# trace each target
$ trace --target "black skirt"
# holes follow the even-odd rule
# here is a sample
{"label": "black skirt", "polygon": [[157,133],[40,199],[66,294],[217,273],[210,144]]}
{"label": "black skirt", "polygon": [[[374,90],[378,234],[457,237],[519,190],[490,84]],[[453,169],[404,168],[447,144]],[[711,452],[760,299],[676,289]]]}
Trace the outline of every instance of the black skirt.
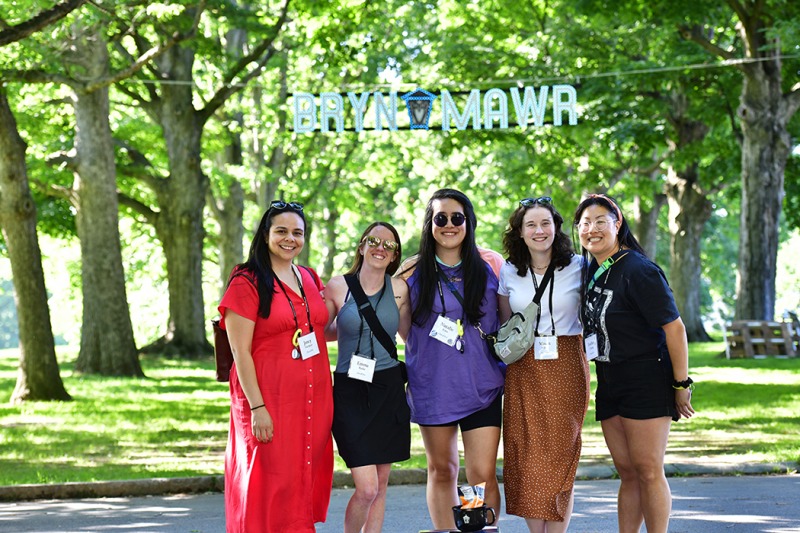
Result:
{"label": "black skirt", "polygon": [[334,373],[334,406],[333,435],[336,441],[338,452],[349,468],[405,461],[410,458],[410,411],[406,400],[404,383],[400,366],[375,372],[371,383],[349,378],[346,373]]}

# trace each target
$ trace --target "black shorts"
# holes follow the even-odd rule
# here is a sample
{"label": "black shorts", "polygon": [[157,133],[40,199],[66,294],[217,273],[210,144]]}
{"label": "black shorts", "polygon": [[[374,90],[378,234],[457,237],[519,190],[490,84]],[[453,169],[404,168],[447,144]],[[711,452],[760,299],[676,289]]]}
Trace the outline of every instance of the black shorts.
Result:
{"label": "black shorts", "polygon": [[448,423],[438,424],[418,424],[423,427],[451,427],[460,426],[462,432],[485,427],[501,427],[502,417],[502,394],[498,394],[490,405],[463,418]]}
{"label": "black shorts", "polygon": [[636,359],[614,364],[599,362],[595,363],[598,383],[596,394],[596,421],[602,421],[618,415],[627,418],[641,420],[668,416],[675,420],[679,419],[675,404],[675,391],[672,387],[673,379],[672,367],[669,355],[665,353],[659,357]]}

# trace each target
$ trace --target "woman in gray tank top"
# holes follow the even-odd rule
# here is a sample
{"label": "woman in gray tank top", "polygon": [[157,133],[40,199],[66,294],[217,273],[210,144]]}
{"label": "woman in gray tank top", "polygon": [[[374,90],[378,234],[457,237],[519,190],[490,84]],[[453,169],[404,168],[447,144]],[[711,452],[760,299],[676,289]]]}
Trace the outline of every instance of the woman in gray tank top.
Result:
{"label": "woman in gray tank top", "polygon": [[[333,432],[339,454],[351,470],[356,490],[346,507],[344,532],[380,531],[383,521],[388,480],[392,463],[407,460],[410,454],[410,414],[405,395],[404,365],[396,359],[395,336],[398,332],[404,340],[410,325],[408,288],[404,280],[391,277],[401,262],[401,243],[396,229],[387,222],[374,222],[364,232],[359,241],[353,265],[346,275],[333,277],[326,286],[325,298],[331,320],[326,330],[326,340],[338,340],[338,357],[334,380],[334,413]],[[379,323],[378,331],[369,325]]]}

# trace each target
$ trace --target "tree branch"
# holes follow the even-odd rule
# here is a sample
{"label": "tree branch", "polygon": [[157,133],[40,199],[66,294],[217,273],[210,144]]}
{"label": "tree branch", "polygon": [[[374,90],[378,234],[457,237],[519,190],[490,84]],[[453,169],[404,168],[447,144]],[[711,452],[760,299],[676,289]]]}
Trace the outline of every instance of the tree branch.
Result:
{"label": "tree branch", "polygon": [[[712,43],[703,35],[701,26],[696,25],[691,27],[685,26],[680,26],[678,30],[682,38],[688,41],[693,42],[699,45],[705,50],[711,54],[726,60],[734,59],[736,56],[732,53]],[[735,64],[736,68],[742,69],[742,64]]]}
{"label": "tree branch", "polygon": [[[205,123],[232,95],[238,92],[252,79],[259,74],[264,66],[271,58],[274,52],[273,45],[288,17],[288,8],[291,0],[285,0],[279,19],[272,28],[271,35],[249,54],[240,59],[223,78],[224,84],[209,101],[203,109],[198,112],[198,118],[201,124]],[[259,58],[261,58],[253,69],[241,77],[237,83],[232,83],[247,66]]]}
{"label": "tree branch", "polygon": [[153,210],[148,206],[143,203],[128,196],[118,191],[118,201],[120,206],[124,206],[144,216],[148,222],[155,226],[157,220],[159,216],[159,213]]}
{"label": "tree branch", "polygon": [[26,21],[11,27],[0,32],[0,46],[21,40],[42,29],[56,22],[81,6],[87,0],[66,0],[50,9],[42,12]]}
{"label": "tree branch", "polygon": [[796,83],[792,88],[791,92],[785,95],[787,109],[788,113],[787,117],[792,117],[796,113],[800,107],[800,83]]}
{"label": "tree branch", "polygon": [[167,41],[146,51],[128,67],[107,77],[86,86],[85,90],[88,94],[99,89],[128,78],[140,70],[147,64],[164,53],[177,44],[194,36],[200,21],[201,15],[205,8],[206,0],[202,0],[196,9],[195,17],[191,28],[186,33],[174,33],[172,37]]}
{"label": "tree branch", "polygon": [[63,84],[75,88],[76,84],[75,80],[62,75],[48,72],[41,70],[0,70],[0,80],[9,81],[13,81],[29,83],[50,83]]}

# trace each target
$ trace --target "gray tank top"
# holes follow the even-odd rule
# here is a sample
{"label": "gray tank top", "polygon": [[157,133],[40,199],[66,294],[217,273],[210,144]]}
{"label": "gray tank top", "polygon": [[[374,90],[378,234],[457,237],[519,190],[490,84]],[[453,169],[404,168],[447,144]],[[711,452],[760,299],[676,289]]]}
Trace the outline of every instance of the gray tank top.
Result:
{"label": "gray tank top", "polygon": [[[352,355],[358,346],[360,355],[370,358],[374,356],[376,360],[376,371],[388,369],[399,364],[389,354],[378,340],[374,337],[366,320],[360,317],[355,300],[349,290],[346,299],[337,316],[338,348],[338,356],[336,372],[347,373]],[[379,321],[390,337],[394,339],[398,329],[399,321],[399,311],[395,302],[390,276],[386,275],[385,280],[386,288],[382,296],[380,289],[375,295],[368,295],[368,299],[375,310]],[[358,340],[360,328],[361,337],[360,346]]]}

